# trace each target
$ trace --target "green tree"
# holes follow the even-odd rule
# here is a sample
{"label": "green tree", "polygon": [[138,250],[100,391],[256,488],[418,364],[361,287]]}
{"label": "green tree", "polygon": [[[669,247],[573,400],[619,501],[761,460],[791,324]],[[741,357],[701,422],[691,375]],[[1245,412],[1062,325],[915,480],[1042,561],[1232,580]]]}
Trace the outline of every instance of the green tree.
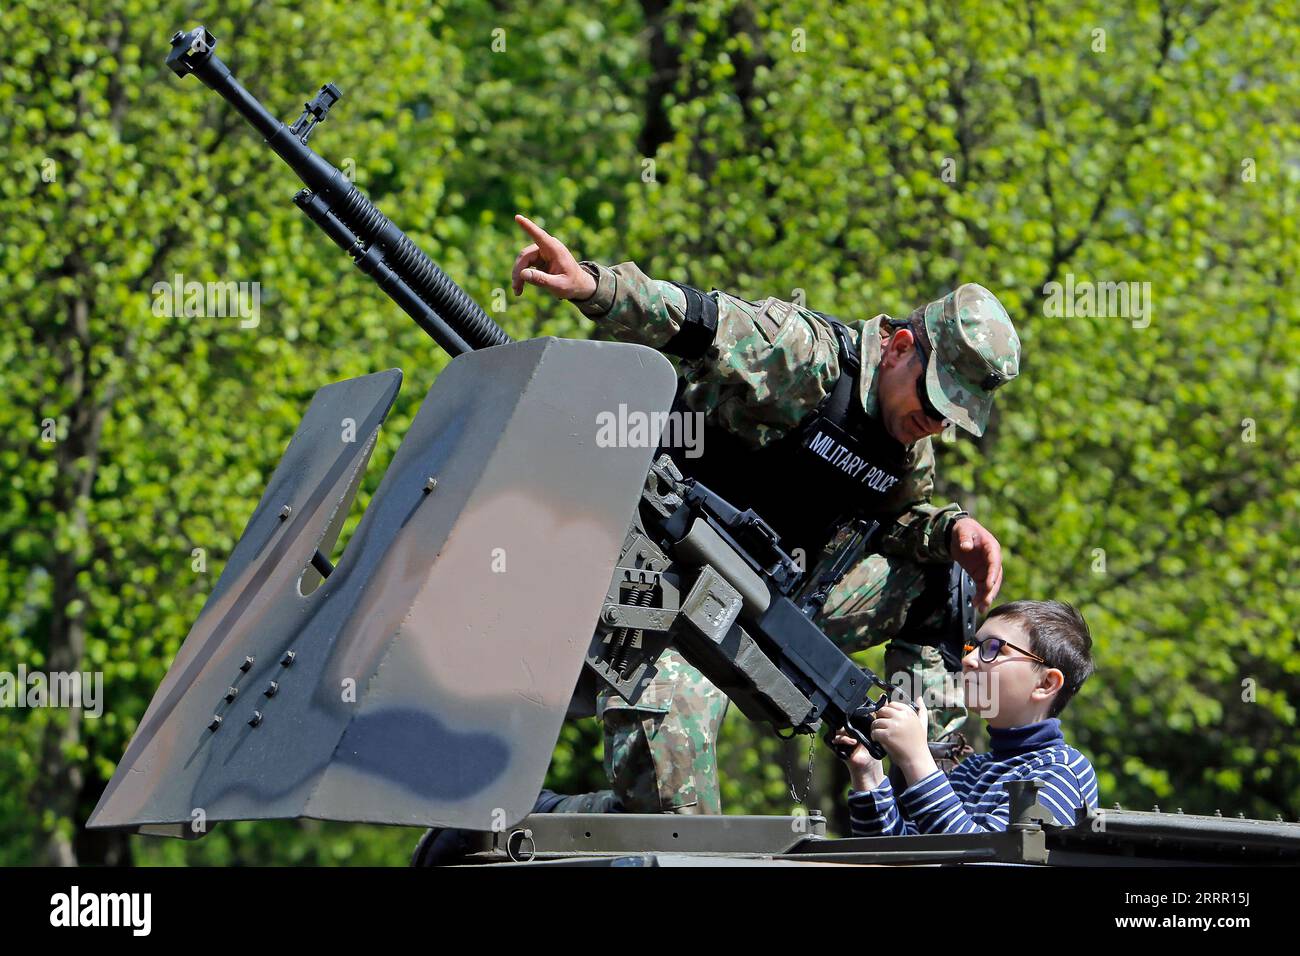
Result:
{"label": "green tree", "polygon": [[[514,336],[589,334],[573,308],[541,296],[510,297],[507,272],[522,242],[509,217],[524,211],[589,259],[637,261],[651,274],[747,296],[792,296],[849,319],[903,313],[965,280],[989,285],[1011,309],[1025,346],[1021,378],[1003,392],[987,436],[939,442],[940,499],[959,499],[1002,537],[1008,560],[1004,596],[1071,599],[1093,624],[1099,672],[1066,713],[1067,732],[1097,763],[1104,802],[1300,815],[1300,744],[1296,743],[1297,496],[1297,211],[1297,20],[1293,3],[1144,0],[1121,11],[1098,2],[841,5],[714,0],[532,4],[234,0],[208,25],[237,76],[286,120],[327,79],[346,95],[313,139]],[[0,300],[9,318],[0,346],[0,610],[0,669],[102,670],[104,717],[57,709],[0,710],[0,831],[2,861],[402,862],[413,832],[307,821],[226,825],[196,844],[132,840],[80,828],[211,587],[313,391],[323,383],[398,365],[408,373],[340,547],[445,357],[290,205],[297,182],[215,94],[164,69],[168,38],[193,15],[188,4],[98,0],[53,5],[21,0],[6,8],[0,86]],[[732,712],[719,750],[729,811],[787,811],[807,772],[803,741],[784,745]],[[260,283],[260,317],[158,315],[154,287],[183,280]],[[1151,295],[1146,315],[1054,310],[1049,283],[1136,282]],[[601,786],[599,729],[590,722],[564,729],[548,782],[563,791]],[[839,766],[819,743],[810,806],[842,805]]]}

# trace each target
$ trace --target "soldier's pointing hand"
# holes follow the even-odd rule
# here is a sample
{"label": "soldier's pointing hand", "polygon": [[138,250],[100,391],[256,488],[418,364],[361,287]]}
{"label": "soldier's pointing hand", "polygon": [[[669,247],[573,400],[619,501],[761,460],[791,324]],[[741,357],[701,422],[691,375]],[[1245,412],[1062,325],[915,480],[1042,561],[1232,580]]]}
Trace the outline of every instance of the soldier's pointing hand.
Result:
{"label": "soldier's pointing hand", "polygon": [[582,269],[573,255],[563,243],[522,215],[516,215],[515,220],[534,242],[525,247],[516,259],[512,273],[512,287],[515,294],[520,295],[525,284],[534,285],[544,289],[557,299],[582,299],[590,297],[596,290],[596,281],[586,270]]}

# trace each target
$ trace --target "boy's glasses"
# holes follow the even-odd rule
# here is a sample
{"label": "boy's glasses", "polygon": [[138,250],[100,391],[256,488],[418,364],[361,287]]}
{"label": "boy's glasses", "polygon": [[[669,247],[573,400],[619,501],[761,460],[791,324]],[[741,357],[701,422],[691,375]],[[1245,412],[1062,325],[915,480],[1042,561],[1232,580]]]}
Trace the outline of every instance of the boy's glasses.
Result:
{"label": "boy's glasses", "polygon": [[1004,647],[1017,651],[1044,665],[1048,665],[1045,659],[1027,650],[998,637],[990,636],[974,642],[974,644],[965,645],[964,650],[967,654],[978,647],[979,651],[979,658],[982,662],[989,663],[996,661]]}

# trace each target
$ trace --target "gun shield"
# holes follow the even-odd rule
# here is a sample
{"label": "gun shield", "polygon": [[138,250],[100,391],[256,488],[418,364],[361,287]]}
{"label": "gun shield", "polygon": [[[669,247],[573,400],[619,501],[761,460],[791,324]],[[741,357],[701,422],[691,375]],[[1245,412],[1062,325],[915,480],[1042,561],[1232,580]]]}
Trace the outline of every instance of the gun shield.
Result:
{"label": "gun shield", "polygon": [[[336,567],[323,580],[310,565],[318,548],[328,552],[401,379],[396,370],[324,387],[317,393],[215,588],[153,700],[88,825],[153,830],[224,820],[296,817],[485,830],[512,824],[527,815],[537,796],[654,449],[598,441],[600,415],[620,406],[649,416],[669,409],[676,381],[671,364],[652,349],[624,344],[538,339],[462,355],[437,378]],[[341,432],[345,418],[355,422],[355,442]]]}

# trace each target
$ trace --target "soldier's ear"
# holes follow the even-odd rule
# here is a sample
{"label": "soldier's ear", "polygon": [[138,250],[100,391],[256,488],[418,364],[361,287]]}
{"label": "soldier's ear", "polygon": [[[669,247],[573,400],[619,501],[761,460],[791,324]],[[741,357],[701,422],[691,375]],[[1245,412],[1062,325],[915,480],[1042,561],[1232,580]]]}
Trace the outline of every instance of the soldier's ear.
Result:
{"label": "soldier's ear", "polygon": [[882,344],[882,361],[887,361],[891,365],[908,359],[914,351],[914,339],[912,333],[905,328],[896,330],[885,338]]}

